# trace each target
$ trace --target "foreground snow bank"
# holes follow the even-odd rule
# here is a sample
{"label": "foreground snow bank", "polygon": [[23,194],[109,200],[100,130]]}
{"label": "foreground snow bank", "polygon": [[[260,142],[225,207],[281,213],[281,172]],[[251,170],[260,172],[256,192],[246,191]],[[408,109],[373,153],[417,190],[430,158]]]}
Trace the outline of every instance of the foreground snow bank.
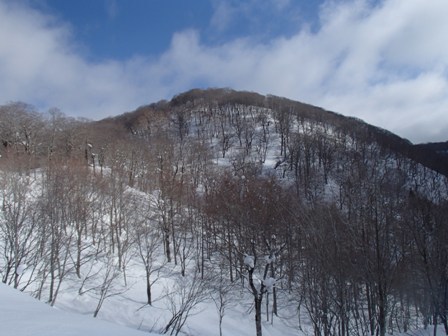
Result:
{"label": "foreground snow bank", "polygon": [[139,331],[116,325],[87,316],[62,311],[51,307],[19,291],[0,283],[0,323],[2,334],[21,336],[87,336],[91,335],[100,336],[134,336],[151,335]]}

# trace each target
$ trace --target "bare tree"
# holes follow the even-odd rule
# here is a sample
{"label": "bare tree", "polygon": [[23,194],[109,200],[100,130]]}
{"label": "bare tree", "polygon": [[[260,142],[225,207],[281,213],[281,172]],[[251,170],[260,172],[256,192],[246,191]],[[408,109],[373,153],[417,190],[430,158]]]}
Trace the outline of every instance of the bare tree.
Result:
{"label": "bare tree", "polygon": [[171,317],[167,324],[162,331],[163,334],[178,335],[185,324],[188,318],[198,312],[197,309],[200,304],[209,299],[210,291],[207,285],[207,281],[201,277],[198,272],[194,272],[191,276],[183,277],[185,276],[178,277],[175,281],[172,290],[166,289],[166,295],[168,302],[168,309],[171,313]]}
{"label": "bare tree", "polygon": [[137,226],[135,232],[135,237],[136,247],[141,260],[145,268],[146,282],[146,289],[147,303],[151,306],[153,301],[152,294],[152,286],[160,279],[160,273],[166,264],[159,261],[161,256],[162,238],[159,230],[155,221],[151,218],[146,217],[146,219]]}
{"label": "bare tree", "polygon": [[233,294],[234,289],[235,285],[227,279],[223,271],[223,265],[219,265],[214,271],[213,275],[214,278],[218,278],[211,284],[212,288],[211,297],[215,305],[218,314],[219,322],[219,335],[222,336],[223,335],[222,324],[226,311],[231,305],[234,301],[235,298]]}
{"label": "bare tree", "polygon": [[19,279],[29,263],[33,260],[33,248],[36,243],[36,238],[33,233],[36,226],[35,215],[36,209],[33,201],[29,196],[31,184],[30,178],[26,177],[21,177],[15,172],[2,171],[0,180],[2,201],[2,217],[0,220],[0,246],[2,246],[2,251],[1,255],[5,266],[0,271],[3,283],[13,284],[16,289],[19,285]]}
{"label": "bare tree", "polygon": [[94,292],[98,295],[98,302],[94,312],[93,317],[97,317],[100,310],[105,300],[113,296],[119,295],[124,293],[126,289],[120,288],[119,290],[115,287],[117,280],[120,275],[120,269],[119,264],[115,256],[108,252],[103,258],[104,266],[103,271],[101,275],[102,277],[101,284],[95,288]]}

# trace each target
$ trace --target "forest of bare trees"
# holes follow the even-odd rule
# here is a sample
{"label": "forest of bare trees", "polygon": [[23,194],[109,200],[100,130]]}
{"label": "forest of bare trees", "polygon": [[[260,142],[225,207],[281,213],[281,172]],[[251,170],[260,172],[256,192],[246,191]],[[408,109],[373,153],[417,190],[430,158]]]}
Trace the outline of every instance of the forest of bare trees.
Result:
{"label": "forest of bare trees", "polygon": [[146,289],[142,296],[149,306],[153,301],[152,288],[160,279],[168,264],[177,268],[181,279],[173,290],[166,293],[172,317],[160,332],[178,335],[196,305],[212,297],[222,322],[231,294],[242,290],[251,298],[255,334],[262,336],[262,322],[285,318],[281,311],[292,306],[297,316],[306,314],[316,336],[380,335],[442,324],[448,335],[448,181],[446,176],[416,161],[409,153],[406,142],[382,130],[315,108],[283,99],[227,90],[197,90],[176,97],[171,101],[143,107],[134,112],[99,122],[71,119],[55,109],[45,114],[38,113],[32,106],[16,103],[0,107],[0,182],[1,198],[0,239],[0,280],[54,305],[62,285],[69,276],[79,278],[79,294],[94,293],[98,299],[96,316],[107,298],[125,291],[127,275],[132,260],[138,260],[144,269]]}

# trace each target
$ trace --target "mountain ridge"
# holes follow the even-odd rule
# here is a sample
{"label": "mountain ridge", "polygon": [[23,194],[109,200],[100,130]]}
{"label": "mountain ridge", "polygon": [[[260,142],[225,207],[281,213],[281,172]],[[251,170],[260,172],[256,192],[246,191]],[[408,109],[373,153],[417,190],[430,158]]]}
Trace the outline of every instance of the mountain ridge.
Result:
{"label": "mountain ridge", "polygon": [[345,116],[339,113],[327,110],[317,106],[273,95],[262,95],[256,92],[244,91],[238,91],[227,88],[213,88],[209,89],[193,89],[176,95],[169,101],[164,100],[139,107],[133,111],[124,113],[118,116],[107,118],[94,123],[95,125],[110,124],[115,124],[132,133],[140,133],[145,126],[145,119],[151,114],[167,113],[167,111],[174,109],[190,108],[201,103],[226,104],[237,104],[275,109],[277,107],[291,109],[301,117],[320,122],[325,122],[337,127],[348,128],[359,137],[363,137],[368,141],[375,141],[383,146],[399,152],[431,169],[448,177],[448,155],[442,155],[437,149],[447,143],[429,144],[414,144],[407,139],[401,137],[386,129],[366,123],[365,121],[356,117]]}
{"label": "mountain ridge", "polygon": [[[287,323],[304,319],[314,334],[364,335],[409,330],[444,320],[448,332],[447,257],[448,177],[428,166],[443,163],[430,158],[424,148],[417,152],[410,142],[382,129],[312,106],[277,97],[224,89],[190,91],[119,116],[96,122],[76,121],[54,112],[45,118],[21,104],[0,107],[0,179],[2,212],[0,218],[0,272],[3,282],[31,293],[52,305],[62,301],[82,303],[80,309],[96,316],[115,303],[145,306],[151,314],[137,308],[141,315],[130,314],[133,326],[179,335],[195,307],[215,301],[223,319],[223,297],[231,292],[245,308],[243,313],[255,321],[258,336],[262,334],[262,315]],[[272,325],[273,335],[282,333],[277,322]],[[140,285],[134,288],[131,279]]]}

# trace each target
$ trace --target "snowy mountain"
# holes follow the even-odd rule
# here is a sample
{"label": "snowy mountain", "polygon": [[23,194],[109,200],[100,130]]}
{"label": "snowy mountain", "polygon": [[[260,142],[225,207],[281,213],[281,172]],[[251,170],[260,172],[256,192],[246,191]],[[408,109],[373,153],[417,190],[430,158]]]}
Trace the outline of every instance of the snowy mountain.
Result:
{"label": "snowy mountain", "polygon": [[0,238],[0,276],[3,282],[63,310],[94,316],[144,331],[174,335],[191,334],[286,335],[309,334],[362,335],[412,332],[431,329],[431,324],[442,324],[448,332],[447,255],[448,182],[446,162],[435,153],[431,155],[388,131],[316,107],[282,98],[226,89],[193,90],[120,116],[96,122],[73,120],[55,111],[42,116],[27,105],[15,104],[0,107],[0,185],[1,189]]}

